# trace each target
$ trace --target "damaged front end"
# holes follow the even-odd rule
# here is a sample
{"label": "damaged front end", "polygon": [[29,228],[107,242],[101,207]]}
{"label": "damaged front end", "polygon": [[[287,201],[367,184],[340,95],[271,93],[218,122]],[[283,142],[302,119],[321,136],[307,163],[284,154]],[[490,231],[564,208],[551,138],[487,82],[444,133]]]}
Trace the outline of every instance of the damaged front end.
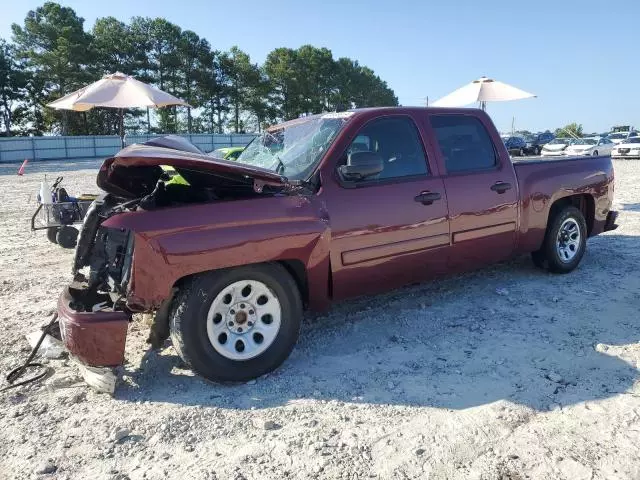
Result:
{"label": "damaged front end", "polygon": [[87,213],[79,239],[74,260],[73,273],[74,279],[59,298],[58,308],[62,337],[66,347],[71,354],[85,365],[103,367],[112,367],[123,363],[127,329],[132,313],[125,304],[133,252],[133,234],[126,230],[103,227],[101,224],[109,217],[126,209],[128,204],[119,204],[108,194],[100,197],[94,202]]}
{"label": "damaged front end", "polygon": [[[181,216],[176,207],[274,194],[291,188],[286,178],[270,171],[210,157],[194,152],[183,146],[170,148],[160,141],[146,145],[132,145],[105,161],[98,174],[97,184],[105,193],[96,199],[87,212],[77,243],[73,267],[73,280],[59,297],[58,312],[63,340],[68,351],[86,367],[114,367],[123,364],[128,325],[134,312],[156,312],[156,323],[149,340],[154,347],[161,346],[168,334],[168,313],[174,289],[153,289],[154,275],[150,264],[163,261],[163,255],[155,243],[150,243],[148,232],[177,229],[176,222]],[[178,183],[164,171],[168,165],[181,177]],[[166,217],[157,210],[174,207]]]}

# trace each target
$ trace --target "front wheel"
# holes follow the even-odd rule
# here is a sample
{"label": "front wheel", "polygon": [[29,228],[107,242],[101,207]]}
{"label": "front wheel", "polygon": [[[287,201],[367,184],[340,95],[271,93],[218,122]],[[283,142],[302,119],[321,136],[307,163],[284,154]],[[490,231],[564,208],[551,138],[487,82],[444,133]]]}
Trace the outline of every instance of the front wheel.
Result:
{"label": "front wheel", "polygon": [[283,266],[276,264],[263,264],[209,272],[195,276],[183,285],[173,303],[170,321],[172,342],[181,357],[197,373],[212,381],[221,382],[238,382],[256,378],[275,369],[288,357],[298,338],[302,316],[302,302],[296,282]]}
{"label": "front wheel", "polygon": [[57,244],[57,236],[59,228],[57,227],[51,227],[47,229],[47,236],[48,240],[52,243]]}
{"label": "front wheel", "polygon": [[74,249],[77,243],[77,239],[79,232],[76,228],[68,225],[62,225],[58,230],[56,234],[56,242],[62,247],[68,249]]}
{"label": "front wheel", "polygon": [[597,156],[598,155],[598,151],[596,150],[593,152],[593,156]]}
{"label": "front wheel", "polygon": [[523,157],[524,155],[525,157],[525,150],[522,148],[520,148],[519,151],[519,156]]}
{"label": "front wheel", "polygon": [[573,206],[568,206],[557,212],[549,221],[542,248],[531,255],[536,266],[542,266],[545,260],[550,271],[556,273],[568,273],[575,269],[580,262],[586,249],[587,228],[585,219],[581,211]]}

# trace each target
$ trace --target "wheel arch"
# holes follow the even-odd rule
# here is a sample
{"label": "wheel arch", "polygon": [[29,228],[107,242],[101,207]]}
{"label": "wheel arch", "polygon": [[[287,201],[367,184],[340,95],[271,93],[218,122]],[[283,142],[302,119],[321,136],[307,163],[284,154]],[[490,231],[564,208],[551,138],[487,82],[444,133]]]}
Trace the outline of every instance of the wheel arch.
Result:
{"label": "wheel arch", "polygon": [[309,289],[306,265],[300,259],[288,259],[284,260],[279,260],[275,262],[283,266],[296,282],[301,295],[304,307],[306,308],[309,303]]}
{"label": "wheel arch", "polygon": [[580,210],[584,216],[587,227],[587,233],[589,237],[593,231],[595,216],[595,200],[593,196],[585,193],[586,194],[572,194],[557,199],[550,205],[549,212],[547,219],[547,227],[549,226],[550,222],[559,211],[568,206],[573,206]]}
{"label": "wheel arch", "polygon": [[281,265],[294,280],[299,290],[305,308],[308,307],[310,296],[308,274],[306,265],[299,259],[290,259],[278,260],[267,262],[258,262],[245,264],[241,265],[201,271],[186,275],[177,279],[173,284],[172,291],[180,290],[185,284],[196,276],[219,270],[230,270],[236,268],[248,266],[248,267],[262,265]]}

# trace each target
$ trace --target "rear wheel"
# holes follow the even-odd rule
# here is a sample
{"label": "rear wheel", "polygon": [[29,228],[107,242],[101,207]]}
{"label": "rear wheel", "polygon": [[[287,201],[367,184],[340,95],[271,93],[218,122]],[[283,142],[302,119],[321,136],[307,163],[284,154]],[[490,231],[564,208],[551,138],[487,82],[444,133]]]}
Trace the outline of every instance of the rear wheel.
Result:
{"label": "rear wheel", "polygon": [[181,357],[197,373],[212,381],[221,382],[234,382],[252,379],[274,370],[288,357],[298,338],[302,316],[302,301],[295,281],[283,267],[277,264],[264,264],[210,272],[193,277],[180,290],[173,303],[170,321],[172,342]]}
{"label": "rear wheel", "polygon": [[544,266],[545,260],[549,270],[555,273],[567,273],[575,269],[580,262],[586,249],[587,228],[585,219],[581,211],[573,206],[567,206],[557,212],[551,219],[547,228],[543,245],[539,251],[532,253],[532,259],[537,266]]}
{"label": "rear wheel", "polygon": [[519,151],[519,156],[525,156],[525,152],[523,148],[520,148]]}

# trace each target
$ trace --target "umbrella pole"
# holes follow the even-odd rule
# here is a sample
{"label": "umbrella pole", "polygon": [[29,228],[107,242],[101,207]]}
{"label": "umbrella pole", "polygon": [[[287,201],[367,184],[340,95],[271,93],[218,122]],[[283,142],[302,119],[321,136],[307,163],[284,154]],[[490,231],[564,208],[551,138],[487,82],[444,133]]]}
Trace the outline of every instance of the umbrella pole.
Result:
{"label": "umbrella pole", "polygon": [[123,116],[123,108],[119,109],[119,133],[121,140],[121,148],[125,147],[124,137]]}

